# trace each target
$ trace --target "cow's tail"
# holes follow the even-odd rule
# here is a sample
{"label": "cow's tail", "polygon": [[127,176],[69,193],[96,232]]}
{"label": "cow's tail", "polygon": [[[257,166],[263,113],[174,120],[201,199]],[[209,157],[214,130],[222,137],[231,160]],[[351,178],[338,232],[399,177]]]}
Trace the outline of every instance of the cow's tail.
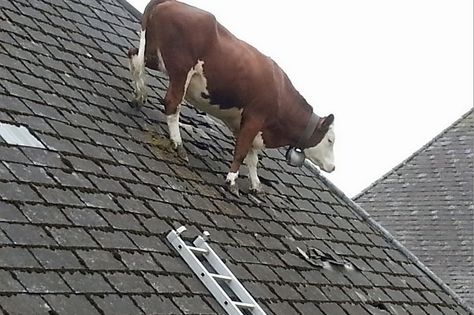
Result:
{"label": "cow's tail", "polygon": [[139,106],[143,105],[146,101],[147,95],[145,79],[145,54],[146,36],[146,32],[143,28],[140,33],[140,39],[139,48],[134,48],[130,49],[128,54],[129,60],[129,66],[132,77],[135,95],[134,101],[135,105]]}
{"label": "cow's tail", "polygon": [[139,47],[138,49],[134,48],[130,49],[128,53],[129,61],[129,65],[133,80],[135,91],[135,103],[139,106],[146,102],[147,94],[146,88],[145,67],[145,57],[146,39],[147,25],[152,11],[155,6],[167,1],[175,1],[173,0],[151,0],[146,7],[143,14],[141,22],[141,27]]}
{"label": "cow's tail", "polygon": [[131,48],[128,53],[129,63],[129,68],[131,73],[134,89],[135,97],[133,103],[135,106],[139,106],[143,105],[146,101],[147,97],[146,82],[145,71],[145,58],[146,38],[146,34],[147,24],[149,17],[151,11],[153,7],[164,0],[151,0],[146,7],[142,17],[141,26],[139,48]]}

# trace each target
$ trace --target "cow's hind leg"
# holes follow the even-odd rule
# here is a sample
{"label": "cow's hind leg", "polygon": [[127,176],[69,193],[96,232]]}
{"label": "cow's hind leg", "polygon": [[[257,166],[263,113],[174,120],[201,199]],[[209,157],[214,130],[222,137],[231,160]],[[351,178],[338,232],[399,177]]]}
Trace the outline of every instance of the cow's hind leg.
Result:
{"label": "cow's hind leg", "polygon": [[244,162],[245,162],[248,168],[250,181],[251,183],[250,192],[256,194],[263,193],[260,181],[258,177],[257,171],[258,157],[258,151],[259,150],[254,147],[252,147],[249,151],[246,157]]}
{"label": "cow's hind leg", "polygon": [[186,151],[183,146],[180,132],[179,123],[180,109],[188,86],[191,79],[195,72],[194,68],[191,68],[187,73],[182,71],[181,72],[175,71],[170,74],[170,83],[164,100],[165,106],[165,112],[167,119],[167,123],[171,140],[174,148],[177,152],[178,156],[184,160],[188,160]]}
{"label": "cow's hind leg", "polygon": [[183,147],[182,140],[180,132],[179,123],[181,102],[183,97],[184,91],[185,80],[174,78],[176,79],[171,80],[164,100],[165,107],[165,111],[170,139],[172,142],[173,147],[177,152],[180,157],[186,159]]}

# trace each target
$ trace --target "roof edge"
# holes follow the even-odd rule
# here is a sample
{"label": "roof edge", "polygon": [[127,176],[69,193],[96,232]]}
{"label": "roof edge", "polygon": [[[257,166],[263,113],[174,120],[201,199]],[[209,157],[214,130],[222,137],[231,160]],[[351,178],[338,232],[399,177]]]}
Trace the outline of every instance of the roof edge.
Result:
{"label": "roof edge", "polygon": [[129,12],[130,13],[139,20],[141,20],[142,16],[142,13],[126,0],[115,0],[119,3],[126,8]]}
{"label": "roof edge", "polygon": [[376,180],[356,195],[351,199],[356,200],[366,194],[370,190],[378,184],[384,180],[403,166],[410,161],[424,150],[434,143],[437,140],[441,137],[452,128],[464,119],[470,114],[474,112],[472,107],[470,110],[465,113],[459,118],[447,127],[444,129],[428,142],[426,143],[420,148],[413,153],[407,158]]}
{"label": "roof edge", "polygon": [[[370,216],[371,215],[350,198],[344,194],[341,190],[328,179],[322,175],[317,167],[306,159],[304,164],[312,173],[318,175],[323,182],[342,199],[352,206],[355,211],[373,228],[381,232],[384,238],[390,243],[391,243],[419,268],[432,280],[442,288],[447,293],[464,309],[472,315],[474,315],[474,308],[472,308],[456,293],[448,286],[435,274],[426,266],[412,253],[402,244],[392,236],[392,234]],[[463,117],[467,116],[473,110],[471,109],[468,113],[464,114]],[[460,121],[462,119],[458,119],[456,122]]]}

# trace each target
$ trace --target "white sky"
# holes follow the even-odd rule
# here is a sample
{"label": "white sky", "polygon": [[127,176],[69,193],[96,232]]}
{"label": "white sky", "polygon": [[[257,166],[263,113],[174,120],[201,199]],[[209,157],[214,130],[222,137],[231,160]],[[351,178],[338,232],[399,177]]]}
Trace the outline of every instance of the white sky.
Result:
{"label": "white sky", "polygon": [[[473,0],[330,0],[294,0],[290,1],[258,0],[225,1],[221,0],[185,0],[185,2],[211,12],[233,33],[273,58],[287,73],[295,86],[320,115],[335,113],[336,148],[336,171],[326,176],[348,195],[353,196],[398,164],[470,109],[473,105]],[[148,0],[129,0],[142,12]]]}

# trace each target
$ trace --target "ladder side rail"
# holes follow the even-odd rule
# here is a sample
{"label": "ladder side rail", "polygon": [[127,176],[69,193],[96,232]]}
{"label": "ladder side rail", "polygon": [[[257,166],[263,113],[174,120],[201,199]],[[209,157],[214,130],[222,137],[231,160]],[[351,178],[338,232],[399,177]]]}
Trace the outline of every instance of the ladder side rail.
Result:
{"label": "ladder side rail", "polygon": [[210,276],[208,271],[195,255],[188,247],[190,247],[178,236],[180,235],[173,230],[167,235],[167,239],[189,266],[191,269],[216,299],[223,309],[226,310],[229,315],[242,315],[242,312],[239,307],[233,304],[231,299],[221,287],[217,281]]}
{"label": "ladder side rail", "polygon": [[251,311],[253,315],[266,315],[263,310],[251,295],[240,282],[231,271],[209,245],[200,235],[193,242],[195,246],[201,248],[205,249],[209,252],[205,257],[209,263],[217,272],[219,274],[231,277],[232,281],[226,283],[242,302],[255,305],[255,306]]}

